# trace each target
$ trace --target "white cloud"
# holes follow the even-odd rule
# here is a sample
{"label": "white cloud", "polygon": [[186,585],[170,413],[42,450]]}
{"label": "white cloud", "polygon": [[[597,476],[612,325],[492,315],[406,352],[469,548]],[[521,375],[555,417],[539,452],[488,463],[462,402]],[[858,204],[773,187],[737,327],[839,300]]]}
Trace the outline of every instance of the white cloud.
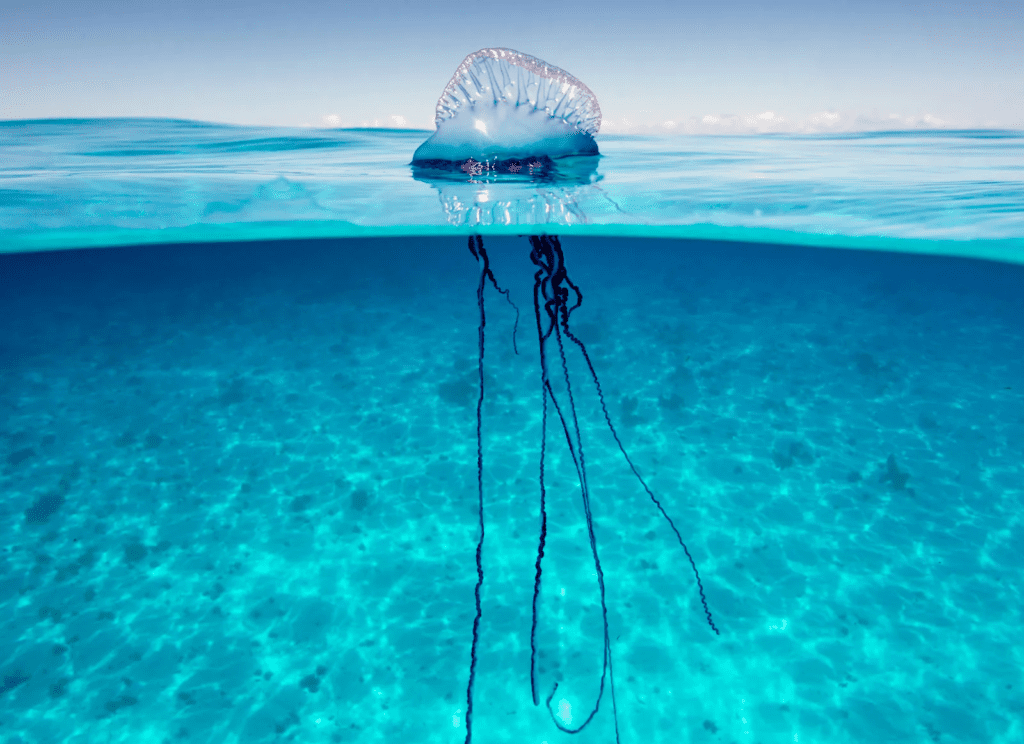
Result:
{"label": "white cloud", "polygon": [[908,115],[900,113],[891,113],[885,117],[862,115],[851,117],[850,125],[843,128],[856,131],[932,129],[955,128],[964,124],[949,121],[928,113],[921,115]]}
{"label": "white cloud", "polygon": [[964,125],[930,113],[911,115],[897,113],[873,116],[833,110],[826,110],[799,117],[791,117],[774,110],[737,114],[709,114],[687,117],[678,116],[666,119],[614,116],[603,121],[600,131],[607,134],[730,134],[781,133],[819,133],[905,129],[930,129],[951,128]]}
{"label": "white cloud", "polygon": [[834,126],[839,124],[842,118],[839,113],[826,111],[815,114],[811,118],[812,125],[821,126]]}

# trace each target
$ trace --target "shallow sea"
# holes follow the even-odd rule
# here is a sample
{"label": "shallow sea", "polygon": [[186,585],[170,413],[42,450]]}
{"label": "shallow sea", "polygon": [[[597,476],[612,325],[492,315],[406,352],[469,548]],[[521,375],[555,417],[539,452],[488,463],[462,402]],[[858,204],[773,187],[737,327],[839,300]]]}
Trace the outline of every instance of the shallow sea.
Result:
{"label": "shallow sea", "polygon": [[[0,122],[0,738],[7,744],[114,742],[464,742],[479,529],[477,450],[479,267],[466,236],[481,234],[496,278],[520,312],[488,285],[481,429],[486,542],[473,713],[473,742],[609,742],[632,744],[823,742],[1015,743],[1024,740],[1024,652],[1020,644],[1024,557],[1024,134],[1017,132],[897,132],[822,136],[598,138],[603,157],[509,177],[472,169],[445,175],[412,171],[407,160],[427,132],[259,129],[156,120]],[[605,627],[576,468],[549,402],[545,457],[547,540],[537,633],[541,706],[531,700],[530,637],[539,519],[542,389],[528,235],[560,235],[568,274],[584,297],[570,324],[591,355],[618,437],[693,554],[719,635],[709,629],[686,554],[615,445],[584,361],[573,345],[552,369],[571,378],[603,576],[614,673],[593,721],[576,737],[559,732],[543,701],[557,681],[551,709],[562,725],[579,726],[599,695]]]}

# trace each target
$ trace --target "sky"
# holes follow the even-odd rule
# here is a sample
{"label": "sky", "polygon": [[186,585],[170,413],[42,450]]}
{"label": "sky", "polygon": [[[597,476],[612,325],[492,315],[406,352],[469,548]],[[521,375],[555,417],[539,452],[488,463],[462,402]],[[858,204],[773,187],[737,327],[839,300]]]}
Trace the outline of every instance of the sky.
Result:
{"label": "sky", "polygon": [[972,0],[913,2],[863,0],[692,2],[685,0],[561,1],[347,0],[0,0],[0,119],[106,117],[168,117],[241,124],[301,126],[397,126],[432,129],[436,100],[463,57],[481,48],[502,46],[534,55],[571,73],[596,93],[604,116],[601,132],[806,131],[916,128],[1024,128],[1024,3],[1019,0]]}

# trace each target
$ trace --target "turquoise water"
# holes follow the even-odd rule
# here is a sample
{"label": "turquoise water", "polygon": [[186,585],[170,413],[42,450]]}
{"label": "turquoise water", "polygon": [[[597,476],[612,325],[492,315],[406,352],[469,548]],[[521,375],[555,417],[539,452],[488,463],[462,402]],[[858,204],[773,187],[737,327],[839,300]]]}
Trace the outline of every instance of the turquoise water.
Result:
{"label": "turquoise water", "polygon": [[495,276],[521,313],[488,286],[482,417],[485,577],[474,695],[473,742],[615,742],[610,692],[589,727],[574,737],[559,732],[542,702],[558,680],[552,709],[576,726],[593,706],[601,673],[603,622],[578,483],[565,440],[549,418],[546,457],[548,532],[538,628],[540,707],[530,699],[530,633],[538,527],[542,394],[528,234],[560,234],[568,273],[585,298],[570,322],[592,358],[620,439],[693,553],[720,636],[710,630],[683,550],[615,447],[580,353],[565,350],[586,457],[596,538],[605,582],[620,741],[630,744],[822,742],[1018,742],[1024,739],[1024,654],[1019,643],[1024,547],[1024,203],[1020,133],[884,133],[836,137],[600,138],[601,160],[518,180],[424,177],[406,164],[426,132],[260,130],[162,121],[0,122],[0,731],[6,742],[463,742],[477,570],[478,266],[465,235],[482,233]]}
{"label": "turquoise water", "polygon": [[640,137],[620,135],[598,137],[603,157],[568,160],[561,178],[432,177],[410,172],[411,154],[429,132],[416,130],[308,130],[225,126],[178,120],[0,121],[0,250],[14,251],[126,244],[396,235],[519,234],[524,226],[558,225],[559,234],[713,239],[938,253],[1024,261],[1024,131],[896,132],[814,135]]}

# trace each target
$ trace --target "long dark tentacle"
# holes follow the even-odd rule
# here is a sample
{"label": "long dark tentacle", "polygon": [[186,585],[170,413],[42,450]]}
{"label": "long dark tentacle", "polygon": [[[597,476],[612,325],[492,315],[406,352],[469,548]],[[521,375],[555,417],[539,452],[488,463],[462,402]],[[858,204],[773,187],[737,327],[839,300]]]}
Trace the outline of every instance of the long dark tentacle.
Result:
{"label": "long dark tentacle", "polygon": [[[653,503],[668,523],[687,557],[695,576],[700,598],[707,622],[716,635],[720,633],[713,620],[706,598],[704,589],[696,563],[676,526],[639,472],[626,450],[611,419],[600,381],[588,352],[582,341],[571,332],[568,325],[569,314],[582,303],[582,295],[577,287],[568,281],[579,299],[575,306],[561,316],[562,331],[580,350],[586,363],[597,392],[599,400],[606,423],[622,455],[633,473]],[[553,235],[552,240],[556,247],[556,251],[560,254],[561,248],[557,237]]]}
{"label": "long dark tentacle", "polygon": [[[554,322],[549,318],[546,331],[541,316],[541,298],[543,294],[544,269],[539,267],[534,276],[534,285],[533,292],[535,317],[540,353],[541,386],[542,400],[542,424],[539,462],[540,524],[535,571],[530,642],[531,656],[530,677],[532,698],[535,706],[539,704],[539,699],[536,681],[537,661],[537,648],[536,637],[538,622],[539,599],[542,581],[542,566],[547,536],[546,488],[545,475],[548,391],[549,385],[547,376],[544,340],[554,327]],[[540,257],[531,252],[531,259],[540,267]]]}
{"label": "long dark tentacle", "polygon": [[[545,298],[544,310],[548,318],[548,328],[545,334],[539,321],[538,326],[545,400],[549,396],[558,414],[572,459],[577,469],[592,554],[598,579],[604,634],[602,669],[598,693],[591,711],[578,727],[569,727],[559,721],[550,706],[558,686],[557,682],[546,700],[546,707],[555,726],[565,733],[579,733],[589,724],[599,710],[607,677],[612,695],[616,742],[620,739],[614,691],[614,684],[604,576],[596,543],[581,433],[560,327],[560,317],[564,325],[570,312],[580,305],[581,296],[575,286],[568,282],[561,253],[546,236],[531,237],[532,250],[531,257],[540,268],[535,276],[535,316],[540,317],[540,296]],[[553,335],[557,345],[567,398],[569,419],[564,415],[552,388],[547,369],[545,341]],[[577,294],[577,301],[571,309],[567,305],[569,290],[562,282],[569,284]],[[537,705],[535,669],[531,666],[531,681],[534,692],[534,700]],[[536,596],[539,592],[539,569],[535,589],[534,626],[536,626]],[[538,550],[538,570],[542,553]]]}
{"label": "long dark tentacle", "polygon": [[482,557],[485,534],[483,487],[482,408],[484,397],[484,364],[486,319],[484,301],[484,291],[490,270],[488,258],[480,237],[476,236],[476,246],[473,235],[469,239],[469,249],[482,265],[477,291],[477,299],[479,311],[478,340],[478,368],[479,390],[476,413],[478,505],[479,536],[475,554],[476,558],[477,580],[475,587],[475,615],[472,632],[471,656],[467,687],[466,731],[465,744],[471,744],[472,737],[473,691],[477,661],[477,650],[479,642],[479,629],[482,617],[482,606],[481,597],[484,575]]}
{"label": "long dark tentacle", "polygon": [[[561,425],[574,466],[581,483],[585,482],[579,458],[565,417],[548,380],[546,371],[542,364],[542,438],[540,454],[540,469],[539,480],[541,496],[540,503],[540,528],[538,542],[534,591],[532,609],[531,638],[531,689],[534,705],[540,704],[537,689],[536,660],[537,654],[536,634],[539,614],[539,599],[542,581],[542,563],[545,551],[547,530],[546,491],[545,471],[546,453],[547,409],[549,398]],[[539,337],[544,337],[542,332]]]}

